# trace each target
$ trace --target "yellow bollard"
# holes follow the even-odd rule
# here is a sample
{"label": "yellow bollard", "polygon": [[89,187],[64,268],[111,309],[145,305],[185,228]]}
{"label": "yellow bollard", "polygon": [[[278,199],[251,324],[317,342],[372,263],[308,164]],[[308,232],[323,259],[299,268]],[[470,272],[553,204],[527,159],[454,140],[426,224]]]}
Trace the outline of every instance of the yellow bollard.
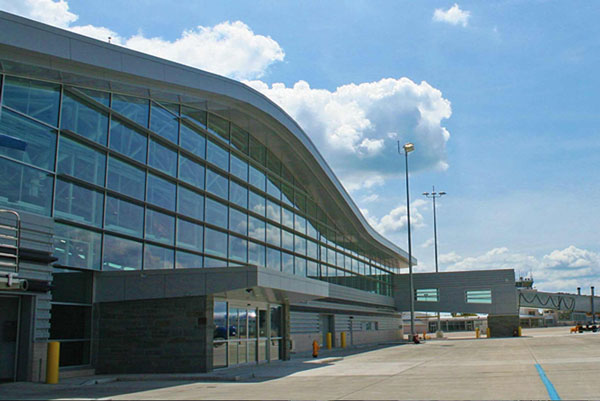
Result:
{"label": "yellow bollard", "polygon": [[518,336],[521,337],[522,335],[522,328],[520,325],[518,328]]}
{"label": "yellow bollard", "polygon": [[345,332],[341,332],[341,346],[342,348],[346,348],[346,334]]}
{"label": "yellow bollard", "polygon": [[488,338],[492,337],[491,336],[491,332],[489,326],[486,330],[487,339]]}
{"label": "yellow bollard", "polygon": [[480,328],[476,328],[475,331],[475,335],[478,340],[480,337]]}
{"label": "yellow bollard", "polygon": [[328,332],[326,338],[326,345],[327,349],[332,349],[332,333],[330,332]]}
{"label": "yellow bollard", "polygon": [[60,343],[58,342],[48,342],[47,355],[46,380],[46,384],[57,384],[59,380],[59,365]]}

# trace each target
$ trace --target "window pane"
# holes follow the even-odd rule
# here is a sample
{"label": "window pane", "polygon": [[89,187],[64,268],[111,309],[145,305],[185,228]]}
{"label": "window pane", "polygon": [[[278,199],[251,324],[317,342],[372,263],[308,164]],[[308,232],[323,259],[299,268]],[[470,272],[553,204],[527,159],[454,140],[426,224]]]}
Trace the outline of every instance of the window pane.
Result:
{"label": "window pane", "polygon": [[177,144],[178,130],[179,125],[177,117],[168,111],[157,105],[152,102],[151,121],[150,129],[161,136]]}
{"label": "window pane", "polygon": [[205,228],[205,253],[226,258],[227,256],[227,234],[210,228]]}
{"label": "window pane", "polygon": [[145,187],[145,171],[113,157],[109,157],[107,187],[120,193],[142,200],[144,199]]}
{"label": "window pane", "polygon": [[110,94],[107,92],[98,91],[89,89],[82,88],[78,88],[78,90],[91,98],[107,107],[109,107]]}
{"label": "window pane", "polygon": [[229,152],[225,149],[213,141],[209,139],[207,143],[207,154],[206,159],[220,168],[226,171],[230,170],[229,169]]}
{"label": "window pane", "polygon": [[188,150],[198,157],[205,158],[206,140],[205,136],[201,133],[196,131],[185,124],[181,124],[180,142],[180,146]]}
{"label": "window pane", "polygon": [[195,186],[200,189],[204,189],[204,166],[182,155],[180,156],[179,177],[180,179],[189,183]]}
{"label": "window pane", "polygon": [[281,223],[281,206],[278,204],[270,200],[267,200],[267,208],[266,210],[267,218],[274,221],[278,223]]}
{"label": "window pane", "polygon": [[60,85],[55,84],[12,77],[5,77],[3,96],[2,103],[23,113],[54,126],[57,126],[60,91]]}
{"label": "window pane", "polygon": [[286,204],[290,206],[293,206],[293,198],[294,200],[293,193],[293,188],[289,185],[285,183],[282,183],[282,201]]}
{"label": "window pane", "polygon": [[245,182],[249,181],[248,180],[248,164],[233,154],[230,155],[231,163],[231,173]]}
{"label": "window pane", "polygon": [[318,248],[317,243],[309,240],[307,242],[307,256],[316,259],[318,258]]}
{"label": "window pane", "polygon": [[281,184],[279,179],[274,178],[274,177],[270,175],[268,176],[267,185],[267,193],[278,200],[282,199],[281,198],[281,193],[280,188],[279,188]]}
{"label": "window pane", "polygon": [[437,287],[433,289],[416,289],[415,296],[415,300],[419,302],[438,302],[439,296]]}
{"label": "window pane", "polygon": [[226,120],[218,116],[213,114],[209,114],[208,119],[208,131],[219,136],[227,142],[229,142],[229,121]]}
{"label": "window pane", "polygon": [[263,245],[259,244],[249,241],[248,244],[248,263],[262,267],[266,266],[265,259],[265,248]]}
{"label": "window pane", "polygon": [[112,109],[144,127],[148,127],[149,100],[145,99],[132,97],[117,94],[113,94],[112,103]]}
{"label": "window pane", "polygon": [[248,141],[249,136],[247,132],[236,126],[232,124],[231,127],[231,141],[233,146],[237,149],[246,154],[248,154],[249,150],[249,146]]}
{"label": "window pane", "polygon": [[51,204],[53,188],[53,176],[40,170],[25,166],[15,162],[0,158],[0,196],[0,205],[7,208],[21,210],[43,215],[50,216],[51,212]]}
{"label": "window pane", "polygon": [[271,224],[267,223],[267,240],[266,242],[272,245],[279,247],[281,246],[281,229]]}
{"label": "window pane", "polygon": [[261,171],[254,167],[255,166],[250,165],[249,170],[249,183],[262,191],[265,191],[266,179],[265,174]]}
{"label": "window pane", "polygon": [[307,273],[307,267],[306,260],[303,258],[296,256],[294,259],[294,274],[299,276],[306,277]]}
{"label": "window pane", "polygon": [[176,185],[169,181],[154,175],[150,174],[148,176],[148,188],[147,201],[158,206],[174,211],[175,209],[175,203]]}
{"label": "window pane", "polygon": [[491,290],[466,290],[466,302],[469,303],[492,304],[492,294]]}
{"label": "window pane", "polygon": [[155,241],[173,244],[174,240],[174,217],[150,209],[146,209],[146,238]]}
{"label": "window pane", "polygon": [[281,164],[280,160],[276,157],[274,153],[267,149],[267,168],[272,172],[278,175],[282,174],[281,173]]}
{"label": "window pane", "polygon": [[281,271],[290,274],[294,274],[294,256],[286,252],[282,252],[282,267]]}
{"label": "window pane", "polygon": [[86,102],[72,95],[65,91],[63,97],[61,123],[61,128],[72,131],[87,138],[105,146],[107,143],[108,121],[108,114],[95,108]]}
{"label": "window pane", "polygon": [[295,217],[295,222],[294,227],[295,231],[302,233],[302,234],[306,234],[306,219],[300,215],[296,214]]}
{"label": "window pane", "polygon": [[247,262],[247,250],[248,244],[247,240],[237,237],[233,235],[229,235],[229,259],[230,259],[245,263]]}
{"label": "window pane", "polygon": [[303,254],[301,255],[306,255],[306,244],[307,240],[304,238],[296,234],[295,239],[295,246],[294,248],[296,253]]}
{"label": "window pane", "polygon": [[92,190],[58,179],[57,182],[55,204],[55,216],[84,223],[98,227],[102,225],[104,194],[96,191]]}
{"label": "window pane", "polygon": [[252,191],[249,191],[249,210],[262,216],[265,216],[265,198],[262,196]]}
{"label": "window pane", "polygon": [[106,155],[87,146],[79,143],[64,136],[60,136],[58,164],[57,172],[75,177],[100,186],[104,186],[105,178]]}
{"label": "window pane", "polygon": [[144,270],[167,269],[174,269],[174,250],[162,247],[149,244],[145,244],[144,263]]}
{"label": "window pane", "polygon": [[226,261],[208,257],[209,256],[205,256],[204,259],[205,266],[209,268],[223,267],[227,267],[227,263]]}
{"label": "window pane", "polygon": [[203,252],[203,226],[197,224],[183,219],[178,219],[177,234],[177,245],[183,247],[191,249],[199,252]]}
{"label": "window pane", "polygon": [[104,239],[104,251],[103,270],[140,270],[142,263],[142,244],[143,243],[105,234]]}
{"label": "window pane", "polygon": [[179,188],[178,205],[178,212],[187,216],[201,220],[205,219],[204,218],[204,196],[197,193],[184,187],[180,186]]}
{"label": "window pane", "polygon": [[258,141],[252,137],[250,137],[250,155],[252,159],[253,159],[259,163],[264,166],[265,164],[266,154],[266,150],[264,146]]}
{"label": "window pane", "polygon": [[206,216],[205,221],[211,224],[227,229],[228,207],[210,198],[206,198]]}
{"label": "window pane", "polygon": [[207,112],[203,110],[196,109],[182,105],[181,110],[182,116],[188,118],[197,124],[203,127],[206,127],[207,117]]}
{"label": "window pane", "polygon": [[177,164],[177,152],[168,147],[164,146],[153,140],[151,140],[149,150],[149,165],[167,174],[174,176],[176,176]]}
{"label": "window pane", "polygon": [[284,207],[282,207],[282,223],[283,225],[292,229],[294,228],[294,213],[290,210]]}
{"label": "window pane", "polygon": [[265,242],[265,237],[266,227],[265,222],[259,219],[249,215],[248,226],[248,236],[254,239],[259,240]]}
{"label": "window pane", "polygon": [[207,169],[206,184],[206,190],[211,193],[226,200],[228,199],[228,179],[216,172],[209,168]]}
{"label": "window pane", "polygon": [[137,237],[142,237],[144,211],[143,207],[111,196],[107,197],[105,224],[105,229],[117,231]]}
{"label": "window pane", "polygon": [[55,130],[49,128],[41,124],[3,108],[0,112],[0,154],[16,159],[35,166],[49,170],[54,170],[55,151],[57,134]]}
{"label": "window pane", "polygon": [[233,181],[230,181],[230,201],[235,204],[247,210],[248,204],[248,190],[244,187],[238,184]]}
{"label": "window pane", "polygon": [[281,246],[286,249],[292,251],[294,251],[294,234],[286,230],[281,230],[282,234],[282,244]]}
{"label": "window pane", "polygon": [[176,256],[176,268],[203,268],[203,256],[181,251],[177,251]]}
{"label": "window pane", "polygon": [[111,121],[110,144],[110,148],[134,159],[135,160],[145,164],[146,162],[147,140],[146,134],[139,132],[132,127],[120,122],[120,121],[112,119]]}
{"label": "window pane", "polygon": [[245,236],[247,235],[247,215],[244,213],[230,207],[230,213],[229,224],[230,230]]}
{"label": "window pane", "polygon": [[318,279],[319,275],[318,270],[318,266],[317,262],[314,262],[309,260],[308,262],[307,260],[307,277],[311,278]]}
{"label": "window pane", "polygon": [[275,249],[271,248],[267,248],[267,262],[266,266],[271,269],[273,269],[279,271],[281,270],[281,252]]}
{"label": "window pane", "polygon": [[101,246],[101,234],[92,231],[57,223],[54,230],[54,256],[58,257],[57,263],[65,266],[85,268],[88,269],[100,270]]}

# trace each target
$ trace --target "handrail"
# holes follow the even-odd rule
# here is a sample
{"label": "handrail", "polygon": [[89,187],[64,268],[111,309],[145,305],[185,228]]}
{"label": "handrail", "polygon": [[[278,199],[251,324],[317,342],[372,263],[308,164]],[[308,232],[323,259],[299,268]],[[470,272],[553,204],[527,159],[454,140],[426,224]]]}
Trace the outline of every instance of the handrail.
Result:
{"label": "handrail", "polygon": [[[19,269],[19,260],[20,246],[21,236],[20,237],[21,230],[21,218],[18,212],[8,209],[0,209],[0,214],[4,213],[11,214],[15,216],[15,228],[8,226],[1,225],[3,229],[11,229],[15,231],[15,235],[14,236],[3,234],[2,237],[3,239],[12,240],[16,242],[15,246],[16,246],[14,258],[15,260],[15,273],[18,273]],[[8,257],[12,257],[12,254],[4,254],[1,256]]]}

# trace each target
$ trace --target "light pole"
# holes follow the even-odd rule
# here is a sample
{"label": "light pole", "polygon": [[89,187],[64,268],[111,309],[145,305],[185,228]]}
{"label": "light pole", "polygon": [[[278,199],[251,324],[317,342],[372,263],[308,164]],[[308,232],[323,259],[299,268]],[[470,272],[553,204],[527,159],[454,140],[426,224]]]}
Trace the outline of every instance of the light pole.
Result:
{"label": "light pole", "polygon": [[[437,274],[439,272],[438,263],[438,257],[437,234],[436,207],[436,198],[446,195],[446,192],[441,191],[436,193],[434,185],[431,193],[425,192],[422,194],[427,197],[432,199],[433,203],[434,230],[434,241],[435,263],[435,270]],[[440,313],[438,310],[437,317],[437,328],[436,337],[444,337],[441,329],[441,324]]]}
{"label": "light pole", "polygon": [[[413,339],[415,334],[414,315],[414,290],[412,266],[412,252],[411,239],[410,216],[410,208],[409,185],[408,162],[408,153],[414,151],[414,144],[410,143],[406,143],[403,147],[405,155],[406,190],[407,206],[407,217],[408,239],[408,254],[409,276],[410,305],[410,330],[411,340]],[[399,152],[400,154],[400,142],[398,142]]]}

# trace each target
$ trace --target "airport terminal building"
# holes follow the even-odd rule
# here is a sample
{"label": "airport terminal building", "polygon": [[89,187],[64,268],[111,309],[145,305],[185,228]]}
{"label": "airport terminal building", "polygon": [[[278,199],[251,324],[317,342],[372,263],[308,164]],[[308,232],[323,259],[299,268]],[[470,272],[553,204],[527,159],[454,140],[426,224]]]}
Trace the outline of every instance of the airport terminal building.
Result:
{"label": "airport terminal building", "polygon": [[199,372],[231,366],[288,358],[291,352],[309,351],[313,340],[323,343],[324,333],[333,332],[335,345],[344,331],[350,344],[399,340],[402,335],[402,321],[394,300],[393,276],[409,262],[407,253],[372,230],[305,132],[283,110],[261,94],[239,82],[8,14],[0,11],[0,222],[1,226],[0,267],[0,380],[44,380],[47,341],[61,342],[61,375],[93,369],[98,373]]}

